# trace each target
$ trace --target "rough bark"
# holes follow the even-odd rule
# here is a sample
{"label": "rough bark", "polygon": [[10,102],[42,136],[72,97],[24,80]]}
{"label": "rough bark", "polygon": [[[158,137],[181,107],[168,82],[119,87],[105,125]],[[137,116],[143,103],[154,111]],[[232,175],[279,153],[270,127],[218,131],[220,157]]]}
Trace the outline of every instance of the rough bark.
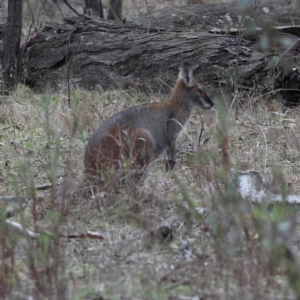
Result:
{"label": "rough bark", "polygon": [[281,0],[264,0],[254,1],[251,6],[241,5],[242,1],[235,1],[231,3],[207,4],[172,7],[167,6],[166,8],[160,10],[154,11],[150,9],[151,18],[148,13],[136,15],[127,18],[128,22],[151,28],[162,28],[171,30],[190,31],[207,31],[213,28],[219,28],[226,31],[232,28],[236,28],[240,26],[241,18],[245,14],[245,26],[268,26],[271,24],[278,26],[300,24],[300,9],[299,0],[290,2]]}
{"label": "rough bark", "polygon": [[[126,26],[109,21],[75,17],[62,23],[53,23],[46,26],[43,31],[37,33],[36,43],[25,52],[23,62],[23,80],[39,89],[44,89],[47,84],[58,90],[66,86],[68,77],[70,83],[88,88],[94,88],[97,84],[109,89],[124,88],[131,88],[149,91],[154,90],[169,90],[168,85],[172,86],[182,60],[190,60],[195,66],[196,77],[207,83],[211,83],[215,78],[225,70],[228,77],[231,72],[228,68],[236,56],[235,38],[202,33],[158,32],[154,30],[148,32],[145,28],[137,26]],[[250,54],[245,49],[240,52],[245,62]],[[252,42],[243,41],[243,45],[247,45]]]}
{"label": "rough bark", "polygon": [[10,90],[14,87],[17,82],[18,72],[18,55],[20,43],[22,24],[22,0],[9,0],[8,5],[8,11],[7,22],[5,26],[5,30],[3,42],[3,56],[2,65],[4,86],[6,91]]}

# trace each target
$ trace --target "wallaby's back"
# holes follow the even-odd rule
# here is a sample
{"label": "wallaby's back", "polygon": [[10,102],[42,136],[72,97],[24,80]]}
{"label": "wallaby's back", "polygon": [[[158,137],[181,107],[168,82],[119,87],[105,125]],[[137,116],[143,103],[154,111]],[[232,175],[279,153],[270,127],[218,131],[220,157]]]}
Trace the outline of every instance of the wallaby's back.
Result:
{"label": "wallaby's back", "polygon": [[157,103],[144,104],[132,107],[116,114],[104,121],[93,134],[90,138],[86,148],[84,160],[85,168],[85,172],[90,178],[95,177],[102,181],[113,176],[117,169],[130,168],[138,169],[145,167],[152,161],[167,150],[168,160],[168,166],[173,169],[175,162],[176,139],[179,133],[187,122],[191,114],[193,107],[197,105],[204,109],[210,109],[214,104],[201,87],[194,80],[191,66],[185,62],[181,68],[177,82],[169,99],[165,101]]}

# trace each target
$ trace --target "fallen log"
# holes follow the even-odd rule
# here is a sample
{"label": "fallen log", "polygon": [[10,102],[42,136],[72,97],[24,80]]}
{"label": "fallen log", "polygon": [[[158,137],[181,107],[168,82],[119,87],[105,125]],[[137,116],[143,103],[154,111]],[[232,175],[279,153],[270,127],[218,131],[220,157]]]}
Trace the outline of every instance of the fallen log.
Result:
{"label": "fallen log", "polygon": [[255,89],[259,93],[270,92],[276,86],[280,89],[298,89],[298,81],[294,79],[293,86],[282,82],[281,73],[289,76],[294,72],[293,65],[297,65],[297,37],[280,33],[276,34],[274,38],[278,44],[275,49],[271,39],[268,48],[262,49],[256,41],[241,39],[237,36],[204,33],[198,32],[181,32],[177,30],[164,29],[148,28],[141,26],[116,23],[111,21],[99,20],[88,17],[74,17],[66,19],[60,23],[48,23],[24,49],[21,59],[21,81],[26,83],[39,90],[45,91],[49,87],[56,90],[63,90],[69,85],[92,89],[99,85],[105,89],[132,89],[147,92],[168,92],[173,84],[178,72],[178,66],[185,60],[190,61],[194,66],[195,77],[205,85],[209,90],[221,85],[230,93],[238,66],[238,85],[240,89]]}

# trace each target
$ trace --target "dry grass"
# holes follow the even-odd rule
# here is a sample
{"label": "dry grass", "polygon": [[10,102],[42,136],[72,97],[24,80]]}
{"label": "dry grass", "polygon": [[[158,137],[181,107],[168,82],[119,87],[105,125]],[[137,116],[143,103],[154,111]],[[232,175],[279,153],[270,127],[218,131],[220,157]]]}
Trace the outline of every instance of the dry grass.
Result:
{"label": "dry grass", "polygon": [[[294,207],[276,206],[272,207],[254,206],[240,199],[228,174],[229,158],[232,168],[245,162],[270,179],[275,170],[282,172],[289,193],[300,194],[298,163],[300,127],[298,120],[299,108],[284,111],[279,102],[246,96],[238,120],[234,120],[232,111],[227,112],[226,103],[208,112],[196,112],[187,131],[180,139],[178,150],[177,164],[173,173],[166,173],[163,159],[155,163],[142,188],[133,184],[122,188],[116,193],[98,194],[93,197],[76,194],[71,197],[65,195],[80,185],[86,139],[102,120],[118,111],[141,102],[157,101],[158,97],[151,97],[136,93],[74,90],[72,94],[72,109],[68,108],[64,93],[52,95],[37,95],[20,85],[11,97],[3,98],[0,113],[0,195],[23,195],[31,199],[11,215],[12,219],[41,234],[38,240],[32,241],[13,231],[4,222],[7,207],[1,203],[0,242],[2,246],[0,262],[2,294],[12,299],[24,299],[32,295],[36,299],[52,298],[59,299],[237,299],[255,298],[285,299],[297,292],[298,273],[293,267],[298,263],[298,210]],[[172,242],[163,241],[158,229],[163,220],[174,231]],[[53,189],[36,193],[34,186],[50,182],[54,185]],[[86,234],[88,230],[99,232],[103,239],[85,238],[79,234]],[[274,183],[280,191],[283,182],[275,179]],[[208,213],[197,213],[196,207],[204,208]],[[202,127],[203,131],[200,144],[196,143]],[[41,196],[45,199],[39,203],[37,196]],[[290,248],[294,255],[288,255]]]}
{"label": "dry grass", "polygon": [[[219,107],[208,112],[196,111],[188,130],[179,140],[177,163],[174,172],[166,173],[164,159],[155,163],[142,187],[131,183],[115,192],[90,195],[77,192],[82,190],[83,153],[87,138],[101,121],[116,112],[142,102],[158,101],[159,95],[150,97],[139,93],[120,91],[105,92],[100,89],[92,92],[73,90],[69,109],[66,94],[38,95],[21,85],[10,97],[1,98],[0,115],[0,196],[15,195],[26,197],[28,201],[16,201],[8,205],[0,201],[0,295],[7,299],[186,299],[299,299],[299,215],[297,207],[254,205],[240,198],[228,170],[246,164],[268,178],[272,189],[282,193],[300,194],[299,173],[299,148],[300,126],[298,120],[299,108],[285,110],[276,100],[245,94],[238,121],[223,99],[218,99]],[[5,221],[9,214],[10,219],[41,235],[33,241],[7,225]],[[146,11],[145,1],[125,1],[124,15]],[[149,1],[149,5],[156,9],[168,5],[182,5],[187,1]],[[161,225],[169,229],[173,236],[171,241],[163,240]],[[51,182],[52,188],[37,192],[34,187]],[[50,6],[47,16],[53,12],[52,19],[61,18]],[[27,36],[30,22],[25,24],[23,36]],[[98,238],[92,238],[88,231],[99,232]],[[198,139],[202,131],[200,143]]]}

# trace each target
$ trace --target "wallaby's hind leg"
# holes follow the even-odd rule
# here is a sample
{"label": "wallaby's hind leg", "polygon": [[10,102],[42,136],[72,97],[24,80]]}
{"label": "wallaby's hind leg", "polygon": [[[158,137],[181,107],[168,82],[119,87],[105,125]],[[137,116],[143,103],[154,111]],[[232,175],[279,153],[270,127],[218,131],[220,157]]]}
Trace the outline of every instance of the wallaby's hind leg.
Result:
{"label": "wallaby's hind leg", "polygon": [[110,134],[102,138],[98,147],[94,147],[92,153],[90,153],[91,160],[90,158],[89,168],[87,173],[91,174],[99,182],[107,182],[113,179],[123,178],[123,177],[134,173],[135,179],[140,179],[146,167],[153,159],[154,143],[149,132],[139,128],[124,128],[116,127],[110,131]]}
{"label": "wallaby's hind leg", "polygon": [[145,130],[141,129],[135,129],[133,133],[134,144],[133,153],[134,163],[135,161],[135,166],[139,168],[147,166],[153,159],[154,143],[149,132]]}
{"label": "wallaby's hind leg", "polygon": [[142,176],[149,163],[153,160],[154,142],[149,132],[143,129],[137,128],[132,128],[128,130],[124,130],[123,142],[124,148],[124,153],[125,159],[130,160],[130,171],[135,173],[134,174],[135,179],[141,179]]}
{"label": "wallaby's hind leg", "polygon": [[86,167],[85,171],[88,181],[93,185],[104,184],[110,180],[115,175],[116,171],[120,168],[121,154],[121,142],[115,137],[111,135],[106,135],[108,136],[103,137],[99,143],[98,146],[96,145],[87,150]]}

